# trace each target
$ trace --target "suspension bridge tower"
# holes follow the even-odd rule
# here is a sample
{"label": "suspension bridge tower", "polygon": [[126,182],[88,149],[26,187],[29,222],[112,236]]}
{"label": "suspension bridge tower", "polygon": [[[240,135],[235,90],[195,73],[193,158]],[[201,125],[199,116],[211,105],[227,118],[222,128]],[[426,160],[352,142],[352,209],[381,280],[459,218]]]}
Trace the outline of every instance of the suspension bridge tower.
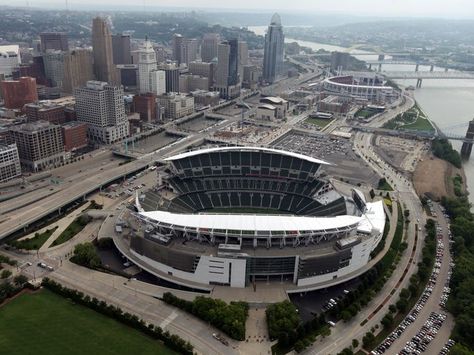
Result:
{"label": "suspension bridge tower", "polygon": [[471,141],[469,142],[465,141],[462,145],[461,152],[461,156],[466,159],[470,157],[472,149],[474,138],[474,119],[469,122],[469,125],[465,137]]}

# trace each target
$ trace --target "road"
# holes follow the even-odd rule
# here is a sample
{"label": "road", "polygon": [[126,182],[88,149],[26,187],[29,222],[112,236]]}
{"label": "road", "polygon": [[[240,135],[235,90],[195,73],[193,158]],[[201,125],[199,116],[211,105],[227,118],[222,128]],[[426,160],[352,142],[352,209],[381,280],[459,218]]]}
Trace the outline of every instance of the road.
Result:
{"label": "road", "polygon": [[[380,322],[387,312],[389,305],[397,301],[401,289],[408,286],[410,277],[416,270],[416,262],[410,262],[411,252],[415,243],[415,223],[413,222],[408,225],[407,236],[408,247],[402,255],[399,265],[385,284],[383,290],[375,296],[373,300],[350,321],[346,323],[339,321],[336,326],[331,329],[331,335],[324,338],[318,341],[308,350],[304,353],[313,354],[335,354],[350,346],[354,337],[360,341],[365,333],[378,324],[380,327]],[[397,186],[398,192],[395,194],[399,203],[403,203],[406,209],[410,209],[410,215],[413,221],[420,219],[420,223],[424,223],[425,218],[418,197],[414,192],[411,185],[404,177],[393,170],[386,163],[382,162],[375,164],[377,157],[371,146],[372,134],[357,133],[355,137],[354,146],[356,150],[372,169],[378,172],[381,176],[385,175],[393,184]],[[418,260],[421,255],[422,238],[420,233],[416,247],[415,260]],[[370,319],[367,318],[386,300],[389,293],[396,288],[395,292],[376,314]],[[400,285],[396,287],[406,268],[408,268],[408,272]],[[368,319],[367,323],[363,326],[359,324],[366,319]],[[373,159],[366,158],[366,156],[370,157]]]}

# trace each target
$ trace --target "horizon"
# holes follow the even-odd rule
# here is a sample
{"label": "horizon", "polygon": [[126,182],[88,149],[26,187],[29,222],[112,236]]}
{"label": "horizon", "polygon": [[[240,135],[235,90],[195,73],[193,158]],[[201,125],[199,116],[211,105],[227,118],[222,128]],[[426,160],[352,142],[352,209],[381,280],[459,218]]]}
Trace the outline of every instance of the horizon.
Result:
{"label": "horizon", "polygon": [[[348,0],[342,0],[335,4],[328,4],[320,0],[298,0],[289,5],[284,0],[264,0],[256,4],[249,0],[241,0],[242,7],[228,6],[221,3],[217,6],[209,0],[202,0],[196,1],[188,0],[160,1],[159,4],[149,0],[144,0],[138,5],[132,5],[126,0],[101,0],[100,2],[88,0],[81,1],[75,0],[0,0],[0,6],[6,6],[12,8],[47,9],[86,11],[128,11],[132,12],[149,11],[176,11],[231,12],[237,11],[241,13],[256,12],[263,14],[277,12],[294,15],[339,16],[345,16],[357,18],[368,18],[379,17],[384,20],[391,19],[437,19],[460,20],[474,20],[474,4],[468,0],[452,0],[447,7],[444,0],[416,0],[412,1],[406,0],[395,1],[389,0],[378,1],[374,0],[362,0],[355,2]],[[410,12],[407,17],[407,8]]]}

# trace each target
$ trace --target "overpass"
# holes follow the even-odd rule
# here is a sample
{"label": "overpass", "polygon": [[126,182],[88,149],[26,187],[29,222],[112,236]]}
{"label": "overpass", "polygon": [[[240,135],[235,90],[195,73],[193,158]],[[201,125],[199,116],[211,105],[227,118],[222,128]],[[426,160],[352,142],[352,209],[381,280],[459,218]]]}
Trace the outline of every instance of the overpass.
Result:
{"label": "overpass", "polygon": [[380,73],[391,79],[416,79],[420,80],[427,79],[474,79],[474,73],[465,72],[457,71],[384,71]]}
{"label": "overpass", "polygon": [[145,169],[149,165],[150,161],[136,160],[118,167],[102,171],[86,178],[68,185],[45,198],[32,199],[29,205],[16,209],[2,216],[2,220],[0,224],[0,242],[6,238],[20,231],[25,231],[31,225],[43,219],[56,213],[61,214],[62,210],[76,202],[84,200],[87,196],[120,179]]}

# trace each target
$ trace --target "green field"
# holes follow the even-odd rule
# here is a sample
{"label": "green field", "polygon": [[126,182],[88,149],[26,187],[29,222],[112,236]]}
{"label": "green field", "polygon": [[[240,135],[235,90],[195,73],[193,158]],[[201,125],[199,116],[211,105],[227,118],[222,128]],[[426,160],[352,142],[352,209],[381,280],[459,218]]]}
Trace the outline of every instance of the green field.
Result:
{"label": "green field", "polygon": [[100,314],[83,306],[75,304],[45,289],[37,293],[22,295],[0,308],[0,353],[13,355],[20,354],[50,355],[61,354],[76,355],[91,354],[111,355],[130,354],[138,355],[147,354],[157,354],[164,355],[176,353],[164,347],[161,343],[146,336],[138,331]]}
{"label": "green field", "polygon": [[402,129],[413,130],[425,131],[429,131],[433,132],[435,130],[434,129],[429,120],[421,117],[417,117],[419,118],[413,123],[404,125],[401,126]]}
{"label": "green field", "polygon": [[80,216],[75,219],[53,242],[51,246],[55,246],[64,243],[72,238],[81,231],[83,230],[89,221],[89,219],[88,218],[84,216]]}
{"label": "green field", "polygon": [[242,207],[236,207],[234,208],[217,208],[205,210],[204,212],[211,213],[234,214],[281,214],[279,215],[286,214],[291,214],[290,212],[286,211],[282,211],[274,209],[260,208],[254,208],[248,207],[250,208]]}
{"label": "green field", "polygon": [[322,129],[332,122],[335,119],[324,119],[312,118],[308,118],[304,121],[307,123],[309,123],[319,127]]}
{"label": "green field", "polygon": [[40,233],[35,233],[35,236],[31,238],[9,242],[9,244],[15,247],[20,249],[31,250],[36,250],[40,249],[43,244],[45,243],[58,227],[56,226],[54,227],[45,231],[46,232]]}

